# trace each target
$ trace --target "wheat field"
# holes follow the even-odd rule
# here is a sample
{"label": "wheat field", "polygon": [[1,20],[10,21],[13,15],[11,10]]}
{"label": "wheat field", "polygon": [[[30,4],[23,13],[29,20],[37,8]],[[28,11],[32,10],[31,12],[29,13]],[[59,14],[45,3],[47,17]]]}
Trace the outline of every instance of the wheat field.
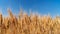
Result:
{"label": "wheat field", "polygon": [[8,10],[9,16],[7,17],[3,17],[2,13],[1,15],[0,13],[0,34],[60,34],[60,17],[56,16],[58,17],[52,18],[52,17],[48,15],[46,17],[45,15],[41,16],[40,15],[32,14],[28,15],[27,13],[23,13],[21,10],[20,12],[18,16],[19,17],[14,16],[10,10]]}

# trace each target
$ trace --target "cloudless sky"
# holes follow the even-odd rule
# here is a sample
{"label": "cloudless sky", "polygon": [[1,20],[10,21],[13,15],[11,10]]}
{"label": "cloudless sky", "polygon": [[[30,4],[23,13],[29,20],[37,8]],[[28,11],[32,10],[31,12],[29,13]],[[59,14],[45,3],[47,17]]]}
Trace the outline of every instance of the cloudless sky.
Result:
{"label": "cloudless sky", "polygon": [[38,12],[40,14],[44,14],[42,15],[50,13],[49,14],[52,16],[56,16],[57,14],[60,15],[60,1],[54,0],[56,1],[50,0],[0,0],[0,12],[2,12],[2,13],[5,17],[8,13],[7,12],[7,8],[11,8],[12,12],[18,14],[21,7],[22,9],[23,7],[23,11],[24,10],[28,13],[29,13],[29,9],[31,9],[33,13],[34,12]]}

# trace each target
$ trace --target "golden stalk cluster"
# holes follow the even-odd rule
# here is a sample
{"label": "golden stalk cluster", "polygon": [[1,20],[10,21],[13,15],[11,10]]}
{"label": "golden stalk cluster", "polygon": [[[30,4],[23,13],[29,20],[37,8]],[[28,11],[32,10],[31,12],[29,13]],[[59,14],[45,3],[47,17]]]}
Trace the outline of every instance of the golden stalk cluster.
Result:
{"label": "golden stalk cluster", "polygon": [[22,11],[20,11],[20,13],[18,17],[14,16],[10,10],[8,10],[9,14],[9,17],[3,17],[1,13],[0,16],[0,34],[60,34],[60,17],[52,18],[48,15],[46,16],[40,16],[35,14],[31,14],[29,17],[26,13],[22,13]]}

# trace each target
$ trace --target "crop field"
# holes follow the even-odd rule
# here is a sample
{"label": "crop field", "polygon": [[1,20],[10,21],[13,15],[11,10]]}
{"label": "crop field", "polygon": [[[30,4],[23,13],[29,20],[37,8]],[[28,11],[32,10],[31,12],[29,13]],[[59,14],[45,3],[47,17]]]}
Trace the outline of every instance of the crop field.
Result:
{"label": "crop field", "polygon": [[9,15],[7,17],[3,17],[2,13],[1,15],[0,13],[0,34],[60,34],[60,17],[58,16],[57,16],[54,18],[50,17],[52,16],[46,15],[41,16],[36,14],[32,14],[32,12],[29,16],[27,13],[23,13],[21,10],[19,14],[17,17],[14,15],[13,14],[9,9],[8,11]]}

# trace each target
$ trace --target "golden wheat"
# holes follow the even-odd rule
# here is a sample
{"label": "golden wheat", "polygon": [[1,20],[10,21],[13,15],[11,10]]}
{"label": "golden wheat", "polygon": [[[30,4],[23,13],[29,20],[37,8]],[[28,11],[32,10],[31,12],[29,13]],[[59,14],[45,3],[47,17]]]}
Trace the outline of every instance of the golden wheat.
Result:
{"label": "golden wheat", "polygon": [[7,17],[3,17],[1,13],[0,16],[0,34],[60,34],[60,17],[57,17],[53,19],[52,17],[48,15],[46,16],[42,16],[34,14],[29,15],[31,16],[27,15],[27,13],[22,13],[22,9],[20,12],[19,16],[17,17],[13,15],[10,9],[7,11],[9,12],[9,16]]}

